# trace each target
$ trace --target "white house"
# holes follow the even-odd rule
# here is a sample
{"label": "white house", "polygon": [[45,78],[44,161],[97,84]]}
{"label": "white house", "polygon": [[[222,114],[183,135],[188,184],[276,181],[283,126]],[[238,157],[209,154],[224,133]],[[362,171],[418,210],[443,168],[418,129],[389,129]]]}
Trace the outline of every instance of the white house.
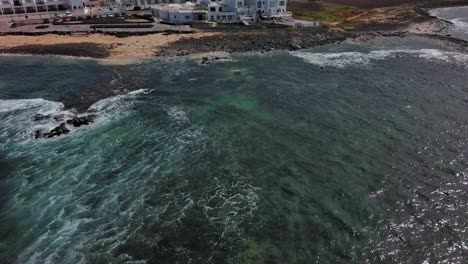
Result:
{"label": "white house", "polygon": [[46,12],[50,12],[62,10],[66,10],[65,2],[62,0],[0,0],[0,15],[25,14],[31,13]]}
{"label": "white house", "polygon": [[192,2],[188,2],[183,4],[173,4],[163,5],[152,9],[152,13],[153,17],[156,17],[162,21],[175,24],[184,23],[190,23],[194,21],[194,15],[193,11],[195,4],[191,3]]}
{"label": "white house", "polygon": [[[189,2],[181,3],[182,0],[169,0],[180,2],[177,4],[162,4],[152,8],[152,12],[153,16],[163,22],[174,23],[209,22],[232,23],[236,23],[241,21],[247,24],[249,23],[245,21],[253,21],[257,18],[266,19],[273,17],[279,18],[285,16],[291,16],[286,10],[287,0],[197,0],[196,4]],[[167,0],[154,0],[157,1],[169,1]],[[169,12],[172,15],[168,16]]]}
{"label": "white house", "polygon": [[63,11],[68,9],[73,10],[82,10],[86,7],[94,7],[99,6],[99,0],[0,0],[0,16],[4,15],[29,14],[38,14],[42,13],[51,12]]}

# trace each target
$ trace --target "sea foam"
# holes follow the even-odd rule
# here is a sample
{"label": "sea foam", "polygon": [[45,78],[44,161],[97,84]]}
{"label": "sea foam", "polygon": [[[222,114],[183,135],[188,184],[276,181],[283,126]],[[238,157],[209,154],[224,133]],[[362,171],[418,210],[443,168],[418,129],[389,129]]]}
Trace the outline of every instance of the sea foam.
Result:
{"label": "sea foam", "polygon": [[[26,142],[32,139],[35,131],[39,130],[44,131],[49,131],[58,126],[63,122],[76,116],[86,115],[88,113],[79,114],[75,109],[66,109],[63,103],[46,100],[41,99],[26,99],[0,100],[0,120],[3,125],[0,129],[0,134],[5,135],[8,139],[5,143],[13,141],[22,142]],[[98,101],[88,108],[88,112],[96,113],[97,117],[95,124],[99,124],[118,119],[126,115],[134,102],[135,97],[139,95],[150,93],[151,90],[141,89],[124,94],[111,97]],[[34,120],[34,116],[39,114],[45,116],[50,116],[50,118],[45,118],[41,120]],[[69,127],[71,133],[94,125],[77,128]],[[62,117],[57,120],[52,117]]]}
{"label": "sea foam", "polygon": [[351,66],[368,66],[374,61],[381,61],[389,58],[406,57],[412,58],[410,57],[439,61],[449,62],[464,65],[468,65],[468,54],[454,52],[450,52],[436,49],[422,49],[418,50],[404,49],[399,49],[395,50],[378,50],[367,52],[352,52],[330,53],[316,53],[304,51],[297,51],[291,52],[292,55],[303,59],[307,62],[318,66],[327,67],[345,68]]}

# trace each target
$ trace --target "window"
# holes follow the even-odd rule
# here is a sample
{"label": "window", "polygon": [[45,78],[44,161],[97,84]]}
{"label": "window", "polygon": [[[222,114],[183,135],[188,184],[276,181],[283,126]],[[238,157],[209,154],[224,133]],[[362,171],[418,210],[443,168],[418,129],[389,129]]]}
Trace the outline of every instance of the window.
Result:
{"label": "window", "polygon": [[10,1],[2,1],[2,4],[6,5],[10,4]]}
{"label": "window", "polygon": [[232,18],[232,15],[228,15],[227,18],[228,20],[232,20],[233,16]]}
{"label": "window", "polygon": [[31,0],[25,0],[25,3],[33,3],[33,1]]}
{"label": "window", "polygon": [[213,12],[217,11],[216,10],[216,8],[214,7],[210,7],[210,11]]}
{"label": "window", "polygon": [[259,8],[261,8],[262,4],[261,1],[258,1],[257,6]]}
{"label": "window", "polygon": [[190,19],[190,17],[191,16],[187,15],[186,14],[185,19],[189,20],[187,19]]}
{"label": "window", "polygon": [[222,12],[222,7],[219,7],[219,12]]}
{"label": "window", "polygon": [[218,20],[222,19],[221,18],[218,14],[217,19]]}
{"label": "window", "polygon": [[280,1],[279,4],[281,6],[285,6],[285,1]]}
{"label": "window", "polygon": [[242,7],[243,6],[243,2],[237,2],[237,7]]}

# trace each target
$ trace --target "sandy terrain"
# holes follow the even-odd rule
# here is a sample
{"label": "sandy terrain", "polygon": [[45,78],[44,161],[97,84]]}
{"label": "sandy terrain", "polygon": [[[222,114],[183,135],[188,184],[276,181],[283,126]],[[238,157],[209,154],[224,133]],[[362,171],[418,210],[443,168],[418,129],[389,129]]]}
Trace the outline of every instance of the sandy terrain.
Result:
{"label": "sandy terrain", "polygon": [[143,36],[134,36],[123,38],[118,38],[114,36],[97,34],[85,35],[74,35],[60,36],[54,35],[32,36],[0,36],[0,48],[9,48],[27,45],[47,45],[66,44],[93,43],[107,45],[109,48],[109,60],[120,61],[139,59],[143,59],[153,57],[153,54],[158,51],[160,46],[166,46],[171,43],[186,38],[199,38],[205,36],[211,36],[216,34],[214,33],[173,34],[167,34],[162,33]]}
{"label": "sandy terrain", "polygon": [[435,19],[431,20],[416,24],[412,24],[405,29],[407,31],[411,33],[422,34],[438,34],[444,32],[445,29],[450,26],[448,23],[438,19]]}
{"label": "sandy terrain", "polygon": [[348,18],[347,21],[352,21],[357,22],[363,24],[375,24],[396,23],[401,22],[410,19],[414,18],[418,16],[418,14],[410,8],[405,6],[393,7],[377,8],[362,12],[359,14]]}

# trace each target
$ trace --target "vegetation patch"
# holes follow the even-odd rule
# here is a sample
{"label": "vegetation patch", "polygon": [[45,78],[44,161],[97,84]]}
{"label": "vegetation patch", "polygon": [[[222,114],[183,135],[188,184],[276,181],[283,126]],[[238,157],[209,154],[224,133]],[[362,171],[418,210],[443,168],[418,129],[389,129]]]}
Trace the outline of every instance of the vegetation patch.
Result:
{"label": "vegetation patch", "polygon": [[359,9],[353,6],[344,5],[327,3],[320,1],[315,2],[318,4],[320,8],[319,11],[295,11],[294,16],[299,19],[313,21],[319,21],[324,24],[335,25],[343,22],[347,19],[360,13]]}

